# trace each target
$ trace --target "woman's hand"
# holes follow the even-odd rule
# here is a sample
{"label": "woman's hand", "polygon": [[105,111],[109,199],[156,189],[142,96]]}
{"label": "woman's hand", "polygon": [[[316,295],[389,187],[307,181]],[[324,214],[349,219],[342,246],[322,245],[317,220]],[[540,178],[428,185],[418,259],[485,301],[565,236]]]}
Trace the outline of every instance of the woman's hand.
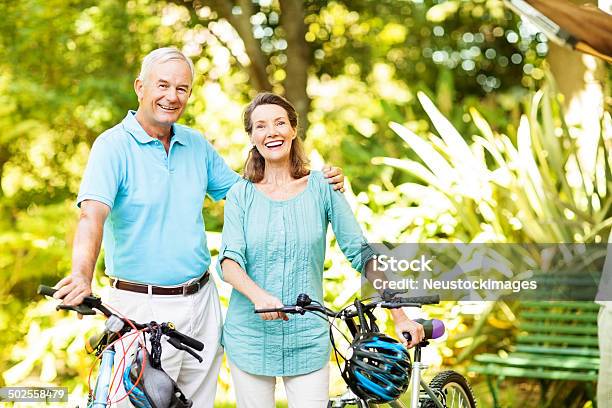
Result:
{"label": "woman's hand", "polygon": [[[271,295],[264,291],[263,292],[259,294],[252,300],[256,309],[262,309],[279,308],[285,305],[276,297]],[[274,320],[281,319],[286,321],[289,320],[288,316],[282,312],[269,312],[260,314],[260,317],[264,320]]]}
{"label": "woman's hand", "polygon": [[[424,329],[422,325],[408,318],[401,309],[392,309],[391,311],[395,324],[396,333],[402,344],[408,348],[411,348],[422,342],[425,336]],[[406,340],[403,334],[405,332],[410,333],[411,339],[410,343]]]}

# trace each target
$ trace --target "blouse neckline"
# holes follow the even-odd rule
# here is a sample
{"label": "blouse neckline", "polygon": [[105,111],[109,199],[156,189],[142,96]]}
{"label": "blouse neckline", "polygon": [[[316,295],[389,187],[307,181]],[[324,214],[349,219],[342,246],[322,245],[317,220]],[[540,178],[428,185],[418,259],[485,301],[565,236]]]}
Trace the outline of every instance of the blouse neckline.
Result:
{"label": "blouse neckline", "polygon": [[256,193],[268,201],[275,203],[287,203],[293,201],[297,199],[306,193],[309,189],[311,185],[313,177],[312,171],[310,171],[308,176],[306,187],[304,188],[295,195],[291,197],[286,199],[278,200],[270,198],[267,194],[259,190],[255,184],[251,182],[252,185]]}

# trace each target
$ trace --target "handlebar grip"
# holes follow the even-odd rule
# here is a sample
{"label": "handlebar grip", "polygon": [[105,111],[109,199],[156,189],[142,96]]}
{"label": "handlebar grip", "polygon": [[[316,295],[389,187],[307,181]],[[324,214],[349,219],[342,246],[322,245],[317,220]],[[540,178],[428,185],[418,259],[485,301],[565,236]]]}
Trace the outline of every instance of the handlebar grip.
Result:
{"label": "handlebar grip", "polygon": [[181,343],[198,351],[201,351],[205,348],[203,343],[184,334],[178,331],[174,330],[167,333],[168,336],[176,339],[181,342]]}
{"label": "handlebar grip", "polygon": [[269,308],[267,309],[256,309],[255,308],[254,313],[258,314],[262,313],[279,312],[280,310],[280,308]]}
{"label": "handlebar grip", "polygon": [[46,296],[52,297],[55,293],[58,290],[54,288],[49,286],[43,285],[39,285],[37,292],[39,294]]}
{"label": "handlebar grip", "polygon": [[[444,323],[440,320],[436,319],[427,320],[423,319],[415,319],[414,321],[422,325],[424,329],[424,341],[427,340],[436,339],[444,335],[445,331],[445,327]],[[411,335],[407,332],[402,332],[403,335],[409,343],[411,340]]]}
{"label": "handlebar grip", "polygon": [[414,303],[423,305],[428,304],[439,304],[440,300],[440,296],[438,295],[431,295],[429,296],[425,296],[407,297],[395,298],[398,300],[403,303]]}
{"label": "handlebar grip", "polygon": [[285,307],[277,308],[260,309],[256,309],[255,308],[254,313],[270,313],[274,312],[293,313],[299,313],[295,306],[283,306]]}

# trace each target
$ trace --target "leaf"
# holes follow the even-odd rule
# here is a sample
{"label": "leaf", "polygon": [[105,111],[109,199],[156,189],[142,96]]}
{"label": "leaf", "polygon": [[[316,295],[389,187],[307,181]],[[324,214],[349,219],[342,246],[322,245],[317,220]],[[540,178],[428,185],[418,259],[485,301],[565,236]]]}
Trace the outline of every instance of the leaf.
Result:
{"label": "leaf", "polygon": [[424,140],[403,126],[392,121],[389,125],[391,129],[395,131],[415,152],[425,164],[435,174],[439,184],[450,186],[454,173],[453,169],[443,157]]}

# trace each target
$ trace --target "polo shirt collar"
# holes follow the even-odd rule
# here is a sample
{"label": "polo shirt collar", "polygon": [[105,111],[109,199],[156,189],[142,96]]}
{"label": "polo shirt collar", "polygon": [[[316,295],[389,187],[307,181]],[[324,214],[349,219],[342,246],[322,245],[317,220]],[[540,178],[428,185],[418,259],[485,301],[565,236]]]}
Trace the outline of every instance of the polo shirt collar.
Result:
{"label": "polo shirt collar", "polygon": [[[135,117],[136,111],[129,110],[122,122],[124,129],[134,137],[139,143],[144,144],[157,140],[149,135],[147,133],[142,127]],[[178,143],[184,145],[188,144],[186,136],[182,130],[174,124],[172,126],[172,140],[174,140]]]}

